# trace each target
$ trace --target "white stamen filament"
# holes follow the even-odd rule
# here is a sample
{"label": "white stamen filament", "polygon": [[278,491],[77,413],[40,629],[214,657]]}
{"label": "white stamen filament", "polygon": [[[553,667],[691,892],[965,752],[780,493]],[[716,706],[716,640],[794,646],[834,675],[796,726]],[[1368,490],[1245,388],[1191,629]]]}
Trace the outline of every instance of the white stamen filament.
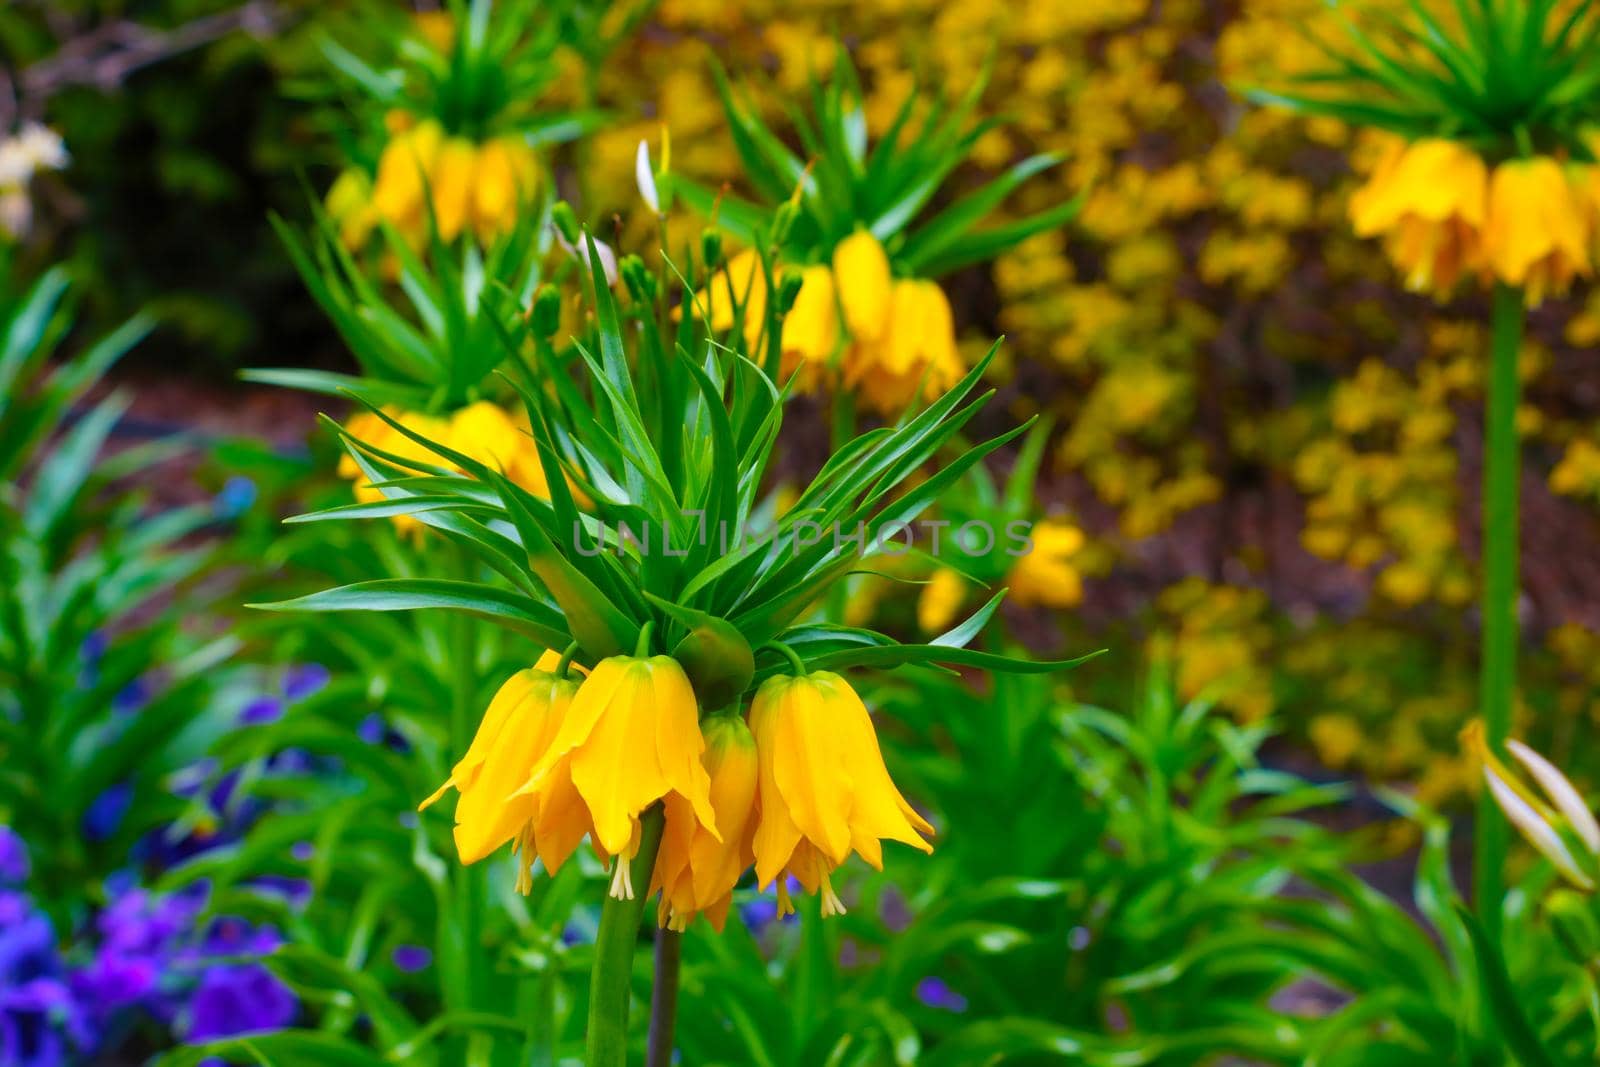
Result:
{"label": "white stamen filament", "polygon": [[624,857],[618,856],[615,861],[615,867],[610,888],[610,896],[617,899],[628,900],[634,899],[634,890],[631,878],[631,865]]}

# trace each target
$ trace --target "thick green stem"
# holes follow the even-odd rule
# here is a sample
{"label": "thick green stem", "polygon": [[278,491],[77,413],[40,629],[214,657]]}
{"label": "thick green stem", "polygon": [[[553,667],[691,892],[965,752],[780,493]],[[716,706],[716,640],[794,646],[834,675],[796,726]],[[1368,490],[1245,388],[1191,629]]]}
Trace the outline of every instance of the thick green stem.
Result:
{"label": "thick green stem", "polygon": [[[1524,308],[1521,290],[1500,284],[1494,294],[1492,339],[1485,424],[1483,506],[1480,709],[1488,749],[1501,756],[1511,725],[1516,686],[1518,566],[1518,538],[1520,450],[1516,421],[1519,397],[1518,357],[1524,330]],[[1487,792],[1480,797],[1476,831],[1475,893],[1478,912],[1489,934],[1498,942],[1503,896],[1503,872],[1508,840],[1508,826]]]}
{"label": "thick green stem", "polygon": [[640,924],[663,827],[663,814],[658,805],[641,817],[640,849],[631,864],[630,874],[635,893],[630,900],[607,895],[602,912],[591,981],[588,1019],[586,1067],[627,1067],[628,1023],[633,958]]}
{"label": "thick green stem", "polygon": [[655,944],[655,961],[646,1067],[670,1067],[674,1048],[675,1017],[678,997],[682,934],[676,930],[664,929],[658,932]]}

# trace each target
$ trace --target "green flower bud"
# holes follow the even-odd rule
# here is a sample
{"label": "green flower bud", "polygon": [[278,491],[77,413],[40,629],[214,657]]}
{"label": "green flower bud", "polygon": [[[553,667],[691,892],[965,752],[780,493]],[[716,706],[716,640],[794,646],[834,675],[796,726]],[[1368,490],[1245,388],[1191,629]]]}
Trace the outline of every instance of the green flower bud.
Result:
{"label": "green flower bud", "polygon": [[720,231],[708,228],[701,233],[701,244],[702,260],[707,271],[715,270],[720,263],[722,251],[722,235]]}
{"label": "green flower bud", "polygon": [[724,707],[738,700],[751,683],[754,671],[754,657],[749,644],[731,624],[719,619],[707,619],[692,630],[673,650],[672,655],[682,666],[688,676],[703,709],[716,709]]}
{"label": "green flower bud", "polygon": [[803,283],[803,274],[799,269],[792,267],[784,267],[780,274],[777,290],[777,308],[780,314],[787,315],[793,307]]}
{"label": "green flower bud", "polygon": [[536,292],[530,312],[530,319],[534,335],[542,339],[548,339],[554,336],[559,328],[561,313],[561,294],[555,286],[545,283]]}
{"label": "green flower bud", "polygon": [[551,210],[552,220],[559,231],[569,244],[575,247],[580,247],[581,229],[574,211],[569,203],[563,200],[555,203]]}
{"label": "green flower bud", "polygon": [[640,303],[649,303],[653,301],[656,287],[656,280],[646,267],[641,257],[630,253],[622,259],[620,266],[620,274],[631,296]]}

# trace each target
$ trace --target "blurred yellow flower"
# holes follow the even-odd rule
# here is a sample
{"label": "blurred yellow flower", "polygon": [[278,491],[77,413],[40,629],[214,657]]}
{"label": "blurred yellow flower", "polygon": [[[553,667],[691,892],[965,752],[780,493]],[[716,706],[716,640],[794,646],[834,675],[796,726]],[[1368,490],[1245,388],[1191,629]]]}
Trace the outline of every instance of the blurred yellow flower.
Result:
{"label": "blurred yellow flower", "polygon": [[1563,295],[1576,275],[1590,275],[1590,213],[1558,162],[1545,156],[1532,159],[1507,161],[1496,168],[1490,185],[1488,226],[1485,238],[1485,253],[1488,265],[1500,282],[1525,288],[1527,304],[1537,306],[1547,294]]}
{"label": "blurred yellow flower", "polygon": [[1082,599],[1082,581],[1080,573],[1071,561],[1084,546],[1085,537],[1078,527],[1062,519],[1047,519],[1034,525],[1030,533],[1031,549],[1017,559],[1007,579],[1010,600],[1022,606],[1042,605],[1060,608],[1076,605]]}
{"label": "blurred yellow flower", "polygon": [[935,634],[946,630],[959,611],[966,597],[966,582],[957,572],[949,568],[942,567],[935,570],[921,590],[917,605],[917,618],[919,627],[924,633]]}
{"label": "blurred yellow flower", "polygon": [[1463,275],[1480,267],[1488,205],[1488,177],[1485,163],[1475,152],[1453,141],[1432,138],[1408,144],[1395,140],[1368,180],[1350,199],[1350,216],[1357,234],[1364,237],[1385,235],[1389,254],[1404,274],[1407,288],[1445,296]]}

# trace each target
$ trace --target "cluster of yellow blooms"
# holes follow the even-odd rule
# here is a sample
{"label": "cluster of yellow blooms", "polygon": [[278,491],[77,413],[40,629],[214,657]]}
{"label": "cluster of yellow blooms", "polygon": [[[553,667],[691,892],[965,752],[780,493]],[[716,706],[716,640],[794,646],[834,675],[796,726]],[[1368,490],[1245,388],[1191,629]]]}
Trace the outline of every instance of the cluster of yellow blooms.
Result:
{"label": "cluster of yellow blooms", "polygon": [[681,931],[700,914],[721,931],[736,884],[753,865],[761,889],[776,885],[780,915],[794,912],[785,880],[792,875],[809,893],[820,893],[824,916],[845,911],[829,877],[853,852],[881,870],[883,840],[899,841],[927,852],[932,828],[899,793],[886,770],[869,712],[846,680],[831,672],[773,676],[757,689],[746,716],[734,708],[703,715],[683,667],[668,656],[617,656],[602,660],[581,682],[553,652],[509,678],[494,697],[468,750],[424,809],[453,788],[458,792],[455,837],[462,863],[476,862],[509,843],[518,857],[517,886],[527,893],[535,859],[554,875],[587,837],[603,861],[615,860],[611,895],[634,899],[630,862],[642,845],[642,817],[659,803],[665,822],[647,896],[659,891],[658,922]]}
{"label": "cluster of yellow blooms", "polygon": [[[882,245],[866,230],[858,230],[835,246],[829,263],[803,267],[800,286],[782,326],[783,374],[799,372],[802,389],[841,383],[881,415],[896,417],[917,398],[932,399],[959,381],[965,369],[957,346],[950,304],[936,282],[913,278],[894,278]],[[769,284],[754,250],[736,253],[710,285],[707,312],[713,329],[724,331],[733,327],[737,308],[743,308],[743,326],[750,351],[761,351]]]}
{"label": "cluster of yellow blooms", "polygon": [[[511,481],[541,496],[548,497],[549,487],[524,415],[520,421],[494,402],[479,400],[447,415],[432,415],[386,407],[384,414],[412,431],[504,473]],[[355,414],[345,422],[350,436],[403,459],[439,466],[447,465],[438,455],[396,429],[377,414],[367,411]],[[342,454],[338,466],[339,476],[353,481],[353,492],[358,502],[369,503],[385,500],[384,493],[370,484],[352,455]],[[409,533],[421,530],[418,520],[407,514],[394,517],[396,528]]]}
{"label": "cluster of yellow blooms", "polygon": [[1491,169],[1476,152],[1451,140],[1426,139],[1411,143],[1388,137],[1383,156],[1368,180],[1350,199],[1351,219],[1359,236],[1384,236],[1389,253],[1412,289],[1446,297],[1464,276],[1477,276],[1524,288],[1528,305],[1537,307],[1547,294],[1564,295],[1575,276],[1590,276],[1600,234],[1600,166],[1559,161],[1545,156],[1503,161]]}
{"label": "cluster of yellow blooms", "polygon": [[1381,564],[1375,589],[1397,604],[1413,605],[1431,597],[1456,607],[1471,601],[1475,586],[1459,545],[1455,520],[1458,458],[1452,435],[1455,425],[1450,396],[1476,384],[1476,370],[1470,360],[1458,359],[1446,364],[1424,363],[1414,386],[1396,369],[1374,359],[1364,362],[1353,377],[1335,386],[1330,407],[1331,433],[1308,441],[1296,457],[1292,471],[1297,485],[1308,497],[1302,544],[1315,555],[1365,569]]}
{"label": "cluster of yellow blooms", "polygon": [[421,248],[427,240],[430,212],[440,238],[448,243],[467,231],[486,244],[514,227],[520,214],[528,211],[540,185],[540,167],[533,150],[520,135],[506,134],[480,143],[461,136],[449,135],[435,118],[420,119],[398,110],[385,119],[390,137],[379,159],[375,177],[356,166],[343,171],[328,191],[325,206],[345,245],[355,251],[363,248],[380,222],[391,226],[414,248]]}

